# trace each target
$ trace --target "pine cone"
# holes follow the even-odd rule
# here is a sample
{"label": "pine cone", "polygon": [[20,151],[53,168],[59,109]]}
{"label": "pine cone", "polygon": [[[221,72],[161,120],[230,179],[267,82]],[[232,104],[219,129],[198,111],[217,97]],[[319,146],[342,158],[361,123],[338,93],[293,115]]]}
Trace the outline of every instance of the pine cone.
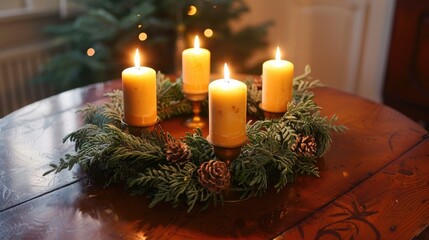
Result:
{"label": "pine cone", "polygon": [[311,157],[315,155],[317,151],[317,146],[316,141],[314,137],[310,135],[306,136],[302,134],[301,134],[299,135],[298,135],[294,144],[292,145],[291,150],[302,156]]}
{"label": "pine cone", "polygon": [[189,161],[189,160],[191,156],[191,152],[188,146],[185,142],[181,141],[171,140],[167,142],[166,147],[166,157],[167,161],[175,163],[183,163]]}
{"label": "pine cone", "polygon": [[197,172],[199,177],[199,183],[211,192],[219,193],[223,190],[228,188],[230,184],[230,174],[229,170],[227,166],[224,162],[217,160],[212,160],[205,162],[201,165]]}

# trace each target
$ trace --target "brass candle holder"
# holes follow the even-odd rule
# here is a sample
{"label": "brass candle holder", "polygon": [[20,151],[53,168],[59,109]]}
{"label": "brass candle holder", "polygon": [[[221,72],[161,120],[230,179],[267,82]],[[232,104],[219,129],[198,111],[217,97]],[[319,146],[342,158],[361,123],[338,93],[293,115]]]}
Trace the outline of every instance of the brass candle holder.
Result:
{"label": "brass candle holder", "polygon": [[218,159],[224,162],[229,166],[233,160],[235,160],[241,153],[241,148],[246,144],[247,140],[240,144],[236,146],[228,147],[217,146],[213,144],[209,136],[208,135],[207,139],[209,142],[213,147],[214,153],[217,159]]}
{"label": "brass candle holder", "polygon": [[260,103],[259,106],[260,109],[263,110],[264,114],[264,118],[267,119],[275,119],[280,118],[286,113],[284,112],[271,112],[266,110],[262,107],[262,103]]}
{"label": "brass candle holder", "polygon": [[184,124],[187,127],[192,129],[199,128],[203,128],[207,126],[207,121],[203,118],[200,115],[202,102],[207,99],[208,93],[206,92],[204,93],[192,94],[188,93],[184,93],[186,99],[192,102],[192,108],[193,116],[185,121]]}
{"label": "brass candle holder", "polygon": [[159,122],[160,120],[158,116],[156,122],[152,123],[153,124],[147,125],[135,126],[127,124],[122,118],[121,123],[122,130],[126,133],[130,134],[137,137],[141,137],[142,133],[148,131],[154,131],[155,127]]}

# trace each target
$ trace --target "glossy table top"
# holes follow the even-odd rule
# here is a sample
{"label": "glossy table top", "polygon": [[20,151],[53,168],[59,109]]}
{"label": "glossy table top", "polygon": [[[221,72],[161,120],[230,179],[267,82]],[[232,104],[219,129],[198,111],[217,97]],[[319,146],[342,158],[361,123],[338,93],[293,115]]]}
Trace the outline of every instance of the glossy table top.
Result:
{"label": "glossy table top", "polygon": [[[272,239],[324,239],[328,237],[339,239],[423,239],[429,222],[429,145],[428,134],[424,129],[401,114],[389,108],[337,90],[322,88],[316,90],[316,102],[323,107],[323,114],[329,116],[335,113],[339,116],[339,123],[346,125],[349,129],[346,133],[334,134],[332,148],[320,163],[320,178],[302,176],[279,193],[269,191],[264,196],[239,202],[228,202],[222,207],[187,213],[185,207],[173,208],[166,204],[160,204],[151,209],[147,207],[150,201],[143,196],[131,196],[119,186],[104,189],[76,167],[71,171],[63,171],[58,174],[41,175],[49,169],[48,163],[56,163],[65,154],[73,151],[73,143],[61,143],[64,136],[80,127],[81,123],[80,115],[74,113],[88,102],[96,104],[107,100],[102,94],[121,87],[119,81],[111,81],[65,92],[27,106],[5,117],[0,120],[0,239],[7,239]],[[163,129],[182,137],[187,130],[180,123],[183,119],[178,119],[162,122]]]}

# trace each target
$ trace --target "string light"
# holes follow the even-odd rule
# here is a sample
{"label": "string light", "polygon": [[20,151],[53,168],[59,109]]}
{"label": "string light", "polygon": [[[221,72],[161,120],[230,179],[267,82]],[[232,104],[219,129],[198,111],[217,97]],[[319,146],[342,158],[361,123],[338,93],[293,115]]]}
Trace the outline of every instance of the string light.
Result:
{"label": "string light", "polygon": [[197,12],[197,8],[195,6],[191,5],[190,7],[189,5],[188,13],[186,13],[190,16],[192,16],[196,14]]}
{"label": "string light", "polygon": [[213,30],[209,28],[204,30],[204,35],[209,38],[213,36]]}
{"label": "string light", "polygon": [[92,48],[88,48],[87,51],[87,55],[91,57],[95,54],[95,50]]}
{"label": "string light", "polygon": [[145,32],[141,32],[138,37],[140,41],[145,41],[147,38],[147,34]]}

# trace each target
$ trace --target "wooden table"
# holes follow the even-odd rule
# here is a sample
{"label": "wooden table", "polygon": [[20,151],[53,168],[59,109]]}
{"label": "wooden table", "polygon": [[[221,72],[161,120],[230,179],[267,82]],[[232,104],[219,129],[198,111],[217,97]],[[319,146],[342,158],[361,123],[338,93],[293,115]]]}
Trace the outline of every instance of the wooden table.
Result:
{"label": "wooden table", "polygon": [[[316,102],[324,108],[323,114],[330,116],[334,113],[339,114],[339,123],[347,125],[350,130],[343,134],[334,134],[332,148],[320,164],[320,178],[302,176],[279,193],[269,192],[261,197],[239,202],[228,202],[221,208],[212,208],[187,214],[184,208],[173,208],[166,204],[160,204],[150,210],[147,206],[150,201],[143,196],[131,196],[120,187],[103,189],[77,168],[54,175],[42,176],[50,163],[56,163],[65,153],[73,151],[73,143],[62,144],[62,137],[81,126],[80,116],[74,112],[88,102],[97,103],[105,102],[104,93],[121,87],[118,80],[69,91],[24,107],[0,120],[0,239],[271,239],[324,239],[328,237],[335,239],[424,239],[429,236],[425,230],[429,223],[429,146],[428,133],[418,125],[394,110],[349,94],[328,88],[317,89]],[[163,122],[164,128],[176,134],[182,131],[173,121]]]}

